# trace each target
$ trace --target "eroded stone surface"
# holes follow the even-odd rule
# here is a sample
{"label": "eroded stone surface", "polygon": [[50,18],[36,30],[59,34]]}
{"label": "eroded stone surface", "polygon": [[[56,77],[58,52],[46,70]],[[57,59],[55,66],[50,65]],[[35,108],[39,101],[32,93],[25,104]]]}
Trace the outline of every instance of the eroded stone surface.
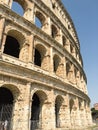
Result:
{"label": "eroded stone surface", "polygon": [[[7,106],[6,118],[0,118],[3,122],[7,119],[10,124],[11,130],[33,130],[37,128],[44,130],[56,130],[73,129],[86,128],[92,126],[92,122],[90,108],[90,100],[87,93],[87,89],[86,85],[87,81],[85,73],[83,69],[83,63],[82,58],[80,52],[80,47],[77,35],[72,21],[69,15],[60,0],[56,1],[57,0],[31,0],[14,0],[20,4],[24,11],[23,17],[12,11],[12,6],[13,0],[6,0],[4,1],[0,0],[0,92],[2,91],[0,98],[0,104],[2,109],[8,104],[12,105],[11,112]],[[35,17],[39,19],[41,23],[41,28],[36,23]],[[12,96],[11,101],[7,100]],[[10,112],[11,116],[7,116]],[[2,99],[5,98],[5,100]],[[5,104],[5,106],[2,105]],[[0,110],[1,113],[1,107]]]}

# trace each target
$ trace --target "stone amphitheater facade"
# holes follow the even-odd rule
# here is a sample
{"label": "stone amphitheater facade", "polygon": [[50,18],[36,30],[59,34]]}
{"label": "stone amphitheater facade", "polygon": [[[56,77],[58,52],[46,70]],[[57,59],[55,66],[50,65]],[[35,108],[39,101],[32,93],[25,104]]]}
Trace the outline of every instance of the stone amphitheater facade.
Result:
{"label": "stone amphitheater facade", "polygon": [[[43,130],[56,130],[75,129],[86,128],[92,125],[92,121],[90,109],[90,100],[88,96],[87,89],[87,81],[85,73],[83,69],[83,63],[82,58],[80,52],[80,46],[76,31],[73,23],[71,18],[60,0],[0,0],[0,128],[4,126],[7,127],[6,130],[36,130],[34,129]],[[19,4],[23,8],[24,12],[23,16],[20,15],[13,11],[12,8],[13,2]],[[36,23],[36,19],[40,20],[41,26]]]}

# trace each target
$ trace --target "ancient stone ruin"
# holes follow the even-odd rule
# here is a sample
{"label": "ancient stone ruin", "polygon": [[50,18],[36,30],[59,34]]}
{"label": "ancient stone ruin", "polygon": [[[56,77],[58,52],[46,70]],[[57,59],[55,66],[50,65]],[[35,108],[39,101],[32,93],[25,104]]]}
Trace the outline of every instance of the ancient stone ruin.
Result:
{"label": "ancient stone ruin", "polygon": [[[60,0],[0,0],[0,128],[5,127],[6,130],[59,130],[72,129],[79,130],[79,128],[86,128],[92,125],[92,122],[90,108],[90,100],[88,96],[87,89],[87,81],[85,73],[83,69],[83,63],[82,58],[80,52],[80,45],[74,25],[70,16],[64,7],[64,6]],[[23,10],[23,14],[21,13],[19,14],[12,9],[14,3],[18,11],[19,11],[17,7],[19,4]]]}

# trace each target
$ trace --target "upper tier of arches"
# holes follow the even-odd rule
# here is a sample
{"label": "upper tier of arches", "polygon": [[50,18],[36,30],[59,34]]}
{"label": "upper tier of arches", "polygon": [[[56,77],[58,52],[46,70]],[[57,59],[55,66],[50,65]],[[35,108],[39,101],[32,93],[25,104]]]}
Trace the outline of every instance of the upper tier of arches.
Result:
{"label": "upper tier of arches", "polygon": [[[40,20],[42,25],[45,26],[47,22],[46,18],[47,19],[48,17],[52,17],[49,15],[55,15],[55,17],[54,19],[54,16],[52,16],[54,20],[55,18],[56,18],[66,29],[73,38],[75,40],[76,44],[77,47],[80,48],[78,37],[72,20],[70,16],[66,10],[64,6],[61,1],[62,0],[55,1],[57,0],[41,0],[37,1],[33,0],[32,1],[28,0],[23,0],[25,1],[19,0],[5,0],[4,3],[8,5],[9,5],[9,7],[27,19],[31,21],[34,21],[35,17],[34,19],[35,15]],[[14,4],[12,3],[16,3],[15,7],[13,7]],[[18,10],[15,9],[18,8]],[[46,16],[46,17],[43,16],[47,15]],[[37,10],[39,9],[40,11]],[[42,6],[39,6],[40,5]],[[22,7],[19,7],[20,6]]]}

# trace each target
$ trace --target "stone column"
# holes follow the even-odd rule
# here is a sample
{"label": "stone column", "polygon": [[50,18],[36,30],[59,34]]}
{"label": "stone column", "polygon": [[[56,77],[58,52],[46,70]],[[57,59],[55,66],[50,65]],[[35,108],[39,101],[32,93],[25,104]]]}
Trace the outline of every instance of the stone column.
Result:
{"label": "stone column", "polygon": [[76,54],[75,47],[73,47],[72,55],[75,57],[76,57]]}
{"label": "stone column", "polygon": [[73,83],[75,83],[74,72],[74,65],[72,63],[70,69],[68,76],[69,80]]}
{"label": "stone column", "polygon": [[75,104],[73,108],[75,112],[75,116],[74,114],[75,119],[74,124],[75,126],[73,127],[78,128],[80,128],[81,124],[80,115],[79,105],[78,98],[76,96],[75,103]]}
{"label": "stone column", "polygon": [[49,67],[50,59],[50,55],[46,54],[43,59],[42,62],[41,66],[42,68],[43,69],[49,71]]}
{"label": "stone column", "polygon": [[34,23],[34,3],[32,3],[28,1],[28,5],[26,9],[25,8],[24,17],[25,18],[30,21]]}
{"label": "stone column", "polygon": [[23,61],[28,62],[29,52],[29,48],[30,44],[29,46],[29,41],[30,40],[26,39],[22,46],[19,56],[19,60],[20,59]]}
{"label": "stone column", "polygon": [[54,92],[52,89],[51,92],[49,94],[47,101],[45,101],[44,105],[43,103],[42,112],[42,129],[45,130],[54,130],[55,128],[55,105],[54,96]]}
{"label": "stone column", "polygon": [[7,34],[5,32],[3,35],[1,48],[1,53],[5,52],[4,51],[5,44],[6,42]]}
{"label": "stone column", "polygon": [[53,73],[53,47],[51,45],[50,50],[50,64],[49,62],[50,66],[50,70],[49,68],[50,71],[50,74]]}
{"label": "stone column", "polygon": [[61,62],[59,64],[58,68],[56,72],[57,75],[63,78],[64,78],[65,67],[64,66],[65,62],[64,64],[65,60],[65,59],[64,56],[61,60]]}
{"label": "stone column", "polygon": [[80,73],[81,72],[77,71],[76,78],[76,83],[79,89],[80,85]]}
{"label": "stone column", "polygon": [[18,96],[14,106],[14,109],[13,116],[14,114],[13,119],[13,130],[22,130],[24,127],[25,130],[29,130],[29,126],[30,120],[29,122],[30,108],[30,88],[31,84],[29,83],[28,82],[26,86],[25,86],[21,84],[22,85],[19,85],[20,90],[21,92],[19,96],[19,98]]}
{"label": "stone column", "polygon": [[84,101],[82,101],[80,108],[80,115],[81,119],[80,117],[81,123],[81,127],[83,128],[84,126],[84,129],[87,125],[86,114],[85,112]]}
{"label": "stone column", "polygon": [[69,53],[70,51],[70,42],[68,38],[66,41],[66,48]]}
{"label": "stone column", "polygon": [[59,28],[58,33],[58,35],[57,33],[55,40],[56,38],[56,41],[60,43],[62,46],[63,41],[62,43],[62,32]]}
{"label": "stone column", "polygon": [[0,18],[0,53],[1,51],[3,38],[3,34],[5,23],[5,18]]}
{"label": "stone column", "polygon": [[13,1],[14,0],[6,0],[9,2],[7,3],[10,9],[11,9]]}
{"label": "stone column", "polygon": [[69,95],[67,93],[64,99],[64,102],[61,107],[61,113],[60,111],[61,116],[60,120],[61,118],[61,125],[60,123],[61,128],[65,128],[66,129],[71,128],[70,123],[70,115],[69,102]]}
{"label": "stone column", "polygon": [[29,51],[28,62],[33,62],[34,54],[34,37],[35,36],[31,35],[28,37],[29,47]]}
{"label": "stone column", "polygon": [[45,22],[43,26],[42,25],[42,30],[48,34],[49,35],[51,35],[51,22],[50,17],[47,17]]}
{"label": "stone column", "polygon": [[88,126],[92,126],[92,121],[90,108],[91,107],[87,106],[86,111],[86,116],[87,124]]}

